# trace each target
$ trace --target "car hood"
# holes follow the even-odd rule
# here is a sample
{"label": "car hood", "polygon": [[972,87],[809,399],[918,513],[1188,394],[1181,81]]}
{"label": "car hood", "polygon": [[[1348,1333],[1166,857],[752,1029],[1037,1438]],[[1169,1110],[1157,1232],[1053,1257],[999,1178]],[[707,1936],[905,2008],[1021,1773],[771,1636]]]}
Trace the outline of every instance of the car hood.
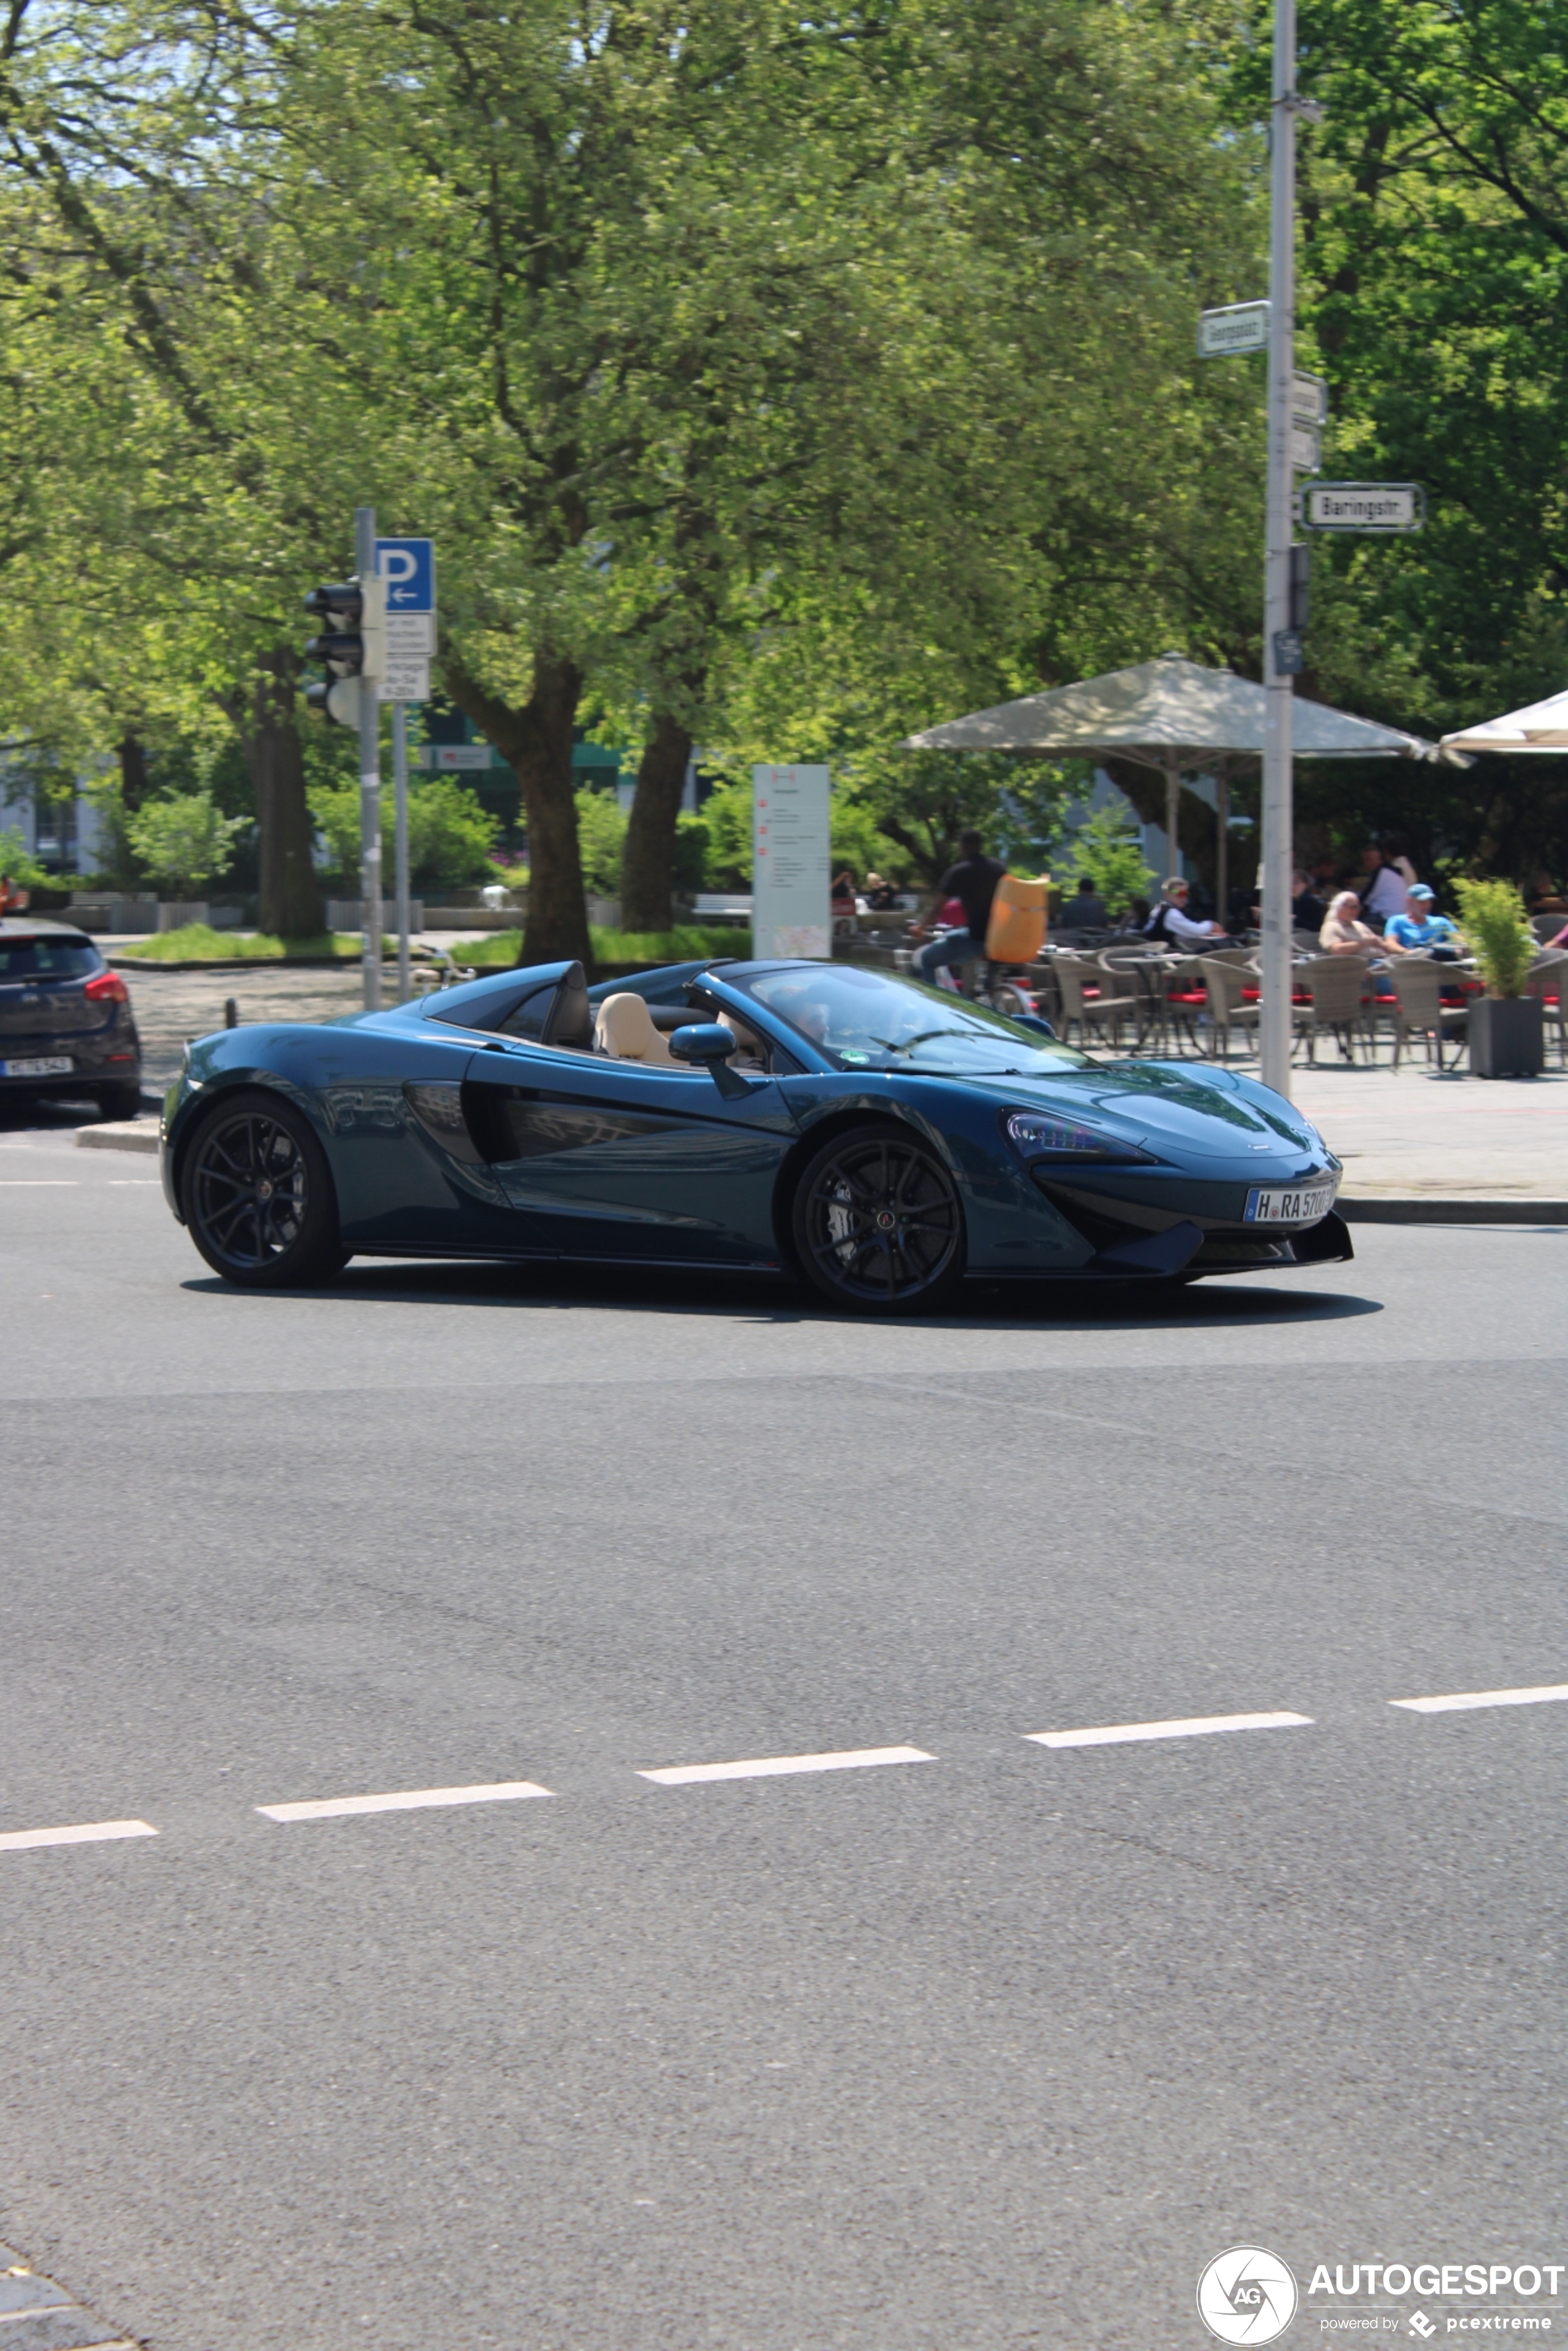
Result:
{"label": "car hood", "polygon": [[984,1091],[1016,1106],[1046,1108],[1172,1158],[1244,1159],[1261,1169],[1271,1161],[1299,1164],[1303,1154],[1325,1163],[1331,1155],[1313,1125],[1282,1097],[1251,1079],[1230,1071],[1150,1062],[1083,1067],[1042,1078],[988,1081]]}

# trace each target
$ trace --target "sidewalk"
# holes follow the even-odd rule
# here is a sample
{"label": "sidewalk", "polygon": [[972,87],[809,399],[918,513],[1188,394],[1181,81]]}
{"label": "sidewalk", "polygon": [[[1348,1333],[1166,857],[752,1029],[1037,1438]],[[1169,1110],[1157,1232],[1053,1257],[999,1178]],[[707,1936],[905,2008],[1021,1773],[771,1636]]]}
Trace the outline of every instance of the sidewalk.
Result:
{"label": "sidewalk", "polygon": [[1374,1207],[1386,1202],[1520,1205],[1525,1207],[1568,1204],[1568,1071],[1550,1070],[1540,1079],[1481,1081],[1464,1072],[1439,1076],[1422,1061],[1407,1061],[1397,1071],[1324,1062],[1292,1072],[1291,1099],[1312,1120],[1344,1165],[1343,1196]]}
{"label": "sidewalk", "polygon": [[[1568,1072],[1552,1069],[1538,1080],[1479,1081],[1467,1073],[1437,1075],[1423,1060],[1407,1061],[1397,1072],[1387,1067],[1352,1067],[1326,1058],[1292,1072],[1292,1097],[1344,1163],[1344,1199],[1404,1213],[1416,1204],[1515,1207],[1514,1214],[1568,1207]],[[246,971],[140,973],[128,976],[143,1048],[145,1083],[160,1092],[178,1071],[183,1042],[224,1025],[225,1000],[235,998],[239,1022],[327,1020],[358,1009],[361,1002],[360,969],[295,971],[263,963]],[[1255,1064],[1237,1061],[1232,1068],[1255,1071]]]}

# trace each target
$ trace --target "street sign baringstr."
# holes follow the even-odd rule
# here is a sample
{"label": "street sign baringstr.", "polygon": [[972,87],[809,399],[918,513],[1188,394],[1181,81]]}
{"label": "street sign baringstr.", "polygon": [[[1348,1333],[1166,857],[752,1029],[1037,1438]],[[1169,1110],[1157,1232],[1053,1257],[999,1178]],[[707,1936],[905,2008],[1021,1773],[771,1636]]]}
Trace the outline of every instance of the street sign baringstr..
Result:
{"label": "street sign baringstr.", "polygon": [[1230,355],[1265,350],[1269,340],[1270,303],[1265,300],[1200,312],[1197,331],[1197,352],[1202,357]]}
{"label": "street sign baringstr.", "polygon": [[1410,533],[1422,528],[1426,515],[1425,490],[1420,485],[1339,482],[1320,482],[1307,486],[1301,494],[1301,523],[1309,529],[1385,534]]}

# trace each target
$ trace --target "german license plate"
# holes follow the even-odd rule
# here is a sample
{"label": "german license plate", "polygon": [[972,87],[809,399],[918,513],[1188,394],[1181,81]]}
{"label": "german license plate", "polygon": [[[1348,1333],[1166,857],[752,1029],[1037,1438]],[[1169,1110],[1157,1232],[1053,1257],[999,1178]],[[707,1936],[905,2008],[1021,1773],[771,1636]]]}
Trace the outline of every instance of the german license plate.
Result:
{"label": "german license plate", "polygon": [[74,1063],[69,1056],[0,1061],[0,1074],[12,1078],[40,1077],[72,1073]]}
{"label": "german license plate", "polygon": [[1336,1194],[1337,1186],[1332,1182],[1312,1186],[1275,1189],[1255,1188],[1249,1192],[1245,1214],[1245,1221],[1274,1225],[1303,1225],[1318,1221],[1332,1209]]}

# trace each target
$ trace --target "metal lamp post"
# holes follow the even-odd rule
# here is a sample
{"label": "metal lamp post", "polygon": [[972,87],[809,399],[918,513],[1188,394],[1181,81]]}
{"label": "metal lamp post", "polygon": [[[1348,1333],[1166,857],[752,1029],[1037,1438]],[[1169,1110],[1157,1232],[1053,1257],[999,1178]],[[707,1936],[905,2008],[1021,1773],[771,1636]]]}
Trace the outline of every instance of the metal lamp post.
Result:
{"label": "metal lamp post", "polygon": [[1295,124],[1300,104],[1295,93],[1295,0],[1275,0],[1272,67],[1270,333],[1268,350],[1268,443],[1264,653],[1266,709],[1262,761],[1260,1073],[1264,1084],[1289,1095],[1291,1042],[1291,886],[1293,863],[1292,674],[1280,666],[1291,618],[1290,577],[1293,480],[1291,456],[1294,298]]}

